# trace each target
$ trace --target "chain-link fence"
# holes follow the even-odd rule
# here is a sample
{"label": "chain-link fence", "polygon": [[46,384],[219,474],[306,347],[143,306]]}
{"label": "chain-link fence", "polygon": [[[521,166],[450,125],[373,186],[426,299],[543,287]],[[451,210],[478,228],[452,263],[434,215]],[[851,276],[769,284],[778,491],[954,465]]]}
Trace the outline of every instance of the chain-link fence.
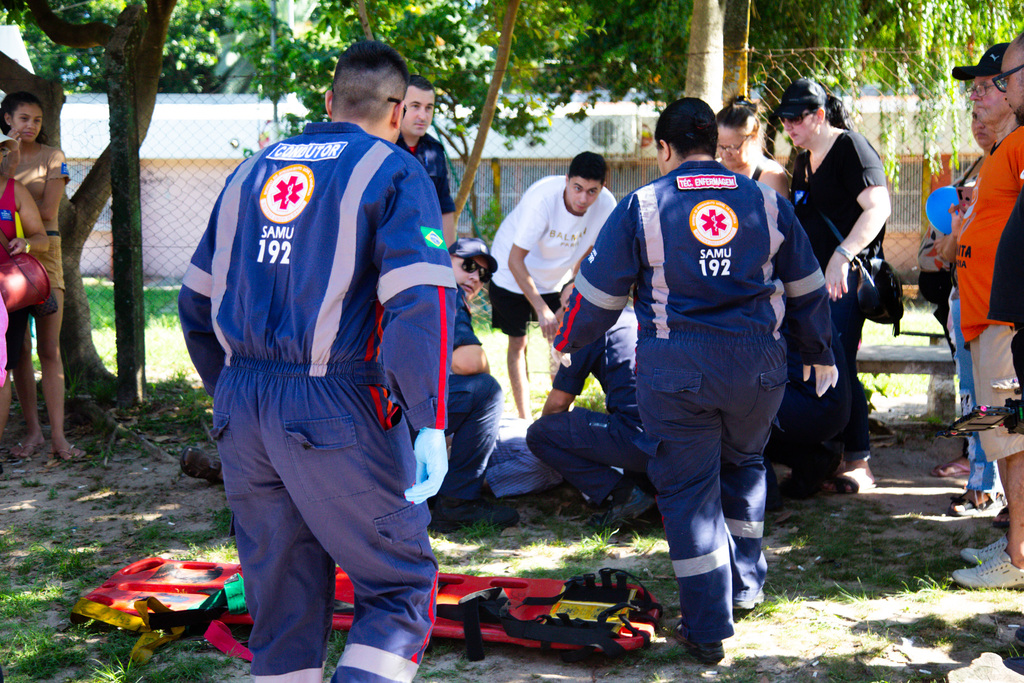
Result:
{"label": "chain-link fence", "polygon": [[[916,282],[916,255],[924,219],[924,201],[932,189],[950,182],[961,165],[978,155],[969,133],[969,102],[965,96],[947,85],[901,81],[900,60],[921,59],[920,55],[836,50],[750,51],[750,98],[761,99],[769,111],[791,80],[802,75],[817,78],[844,99],[858,129],[884,157],[894,206],[886,236],[886,255],[911,283]],[[151,289],[176,289],[207,222],[223,181],[249,150],[257,150],[277,137],[272,104],[249,95],[161,95],[141,153],[143,263],[146,285]],[[604,154],[610,164],[608,187],[617,198],[657,177],[652,139],[658,111],[653,104],[601,103],[588,110],[585,117],[570,117],[573,106],[556,111],[542,140],[506,140],[493,131],[489,136],[473,191],[458,226],[460,233],[490,236],[530,184],[547,175],[566,173],[571,158],[585,149]],[[71,95],[62,112],[62,146],[69,161],[71,179],[67,194],[72,195],[110,139],[104,95]],[[83,250],[81,269],[87,282],[94,319],[113,320],[110,284],[113,248],[108,202]],[[767,148],[783,164],[790,162],[790,149],[782,132],[768,124]],[[449,143],[454,195],[466,165]],[[301,107],[292,99],[278,107],[278,115],[301,112]],[[168,310],[146,312],[174,315],[173,296],[157,297]],[[889,74],[885,81],[902,84],[900,88],[880,85],[879,73]],[[943,93],[944,100],[923,98],[922,93]]]}

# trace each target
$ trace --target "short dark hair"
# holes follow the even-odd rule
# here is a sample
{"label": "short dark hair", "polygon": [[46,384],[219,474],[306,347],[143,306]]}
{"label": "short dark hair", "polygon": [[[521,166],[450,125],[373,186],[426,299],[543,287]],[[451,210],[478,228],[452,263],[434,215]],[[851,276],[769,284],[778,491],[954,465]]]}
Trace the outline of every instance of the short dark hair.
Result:
{"label": "short dark hair", "polygon": [[431,81],[418,74],[409,76],[408,87],[414,87],[420,90],[431,92],[435,90],[434,86]]}
{"label": "short dark hair", "polygon": [[578,177],[589,180],[594,180],[604,184],[607,171],[607,167],[603,156],[592,152],[583,152],[573,158],[568,171],[567,178]]}
{"label": "short dark hair", "polygon": [[[19,107],[25,104],[37,105],[42,111],[43,107],[41,100],[35,94],[25,91],[18,91],[6,95],[0,103],[0,131],[5,135],[9,134],[11,127],[6,121],[5,115],[10,115],[12,118]],[[46,145],[47,139],[42,128],[36,138],[36,141]]]}
{"label": "short dark hair", "polygon": [[336,67],[332,86],[333,96],[333,108],[338,111],[346,118],[369,121],[377,120],[386,116],[394,104],[393,99],[400,101],[404,98],[409,80],[409,73],[404,59],[394,48],[380,41],[360,41],[349,46],[340,57]]}
{"label": "short dark hair", "polygon": [[718,139],[718,131],[715,115],[709,105],[700,99],[687,97],[672,102],[661,114],[656,125],[654,140],[670,145],[675,152],[683,156],[695,153],[703,153],[714,157],[717,151]]}

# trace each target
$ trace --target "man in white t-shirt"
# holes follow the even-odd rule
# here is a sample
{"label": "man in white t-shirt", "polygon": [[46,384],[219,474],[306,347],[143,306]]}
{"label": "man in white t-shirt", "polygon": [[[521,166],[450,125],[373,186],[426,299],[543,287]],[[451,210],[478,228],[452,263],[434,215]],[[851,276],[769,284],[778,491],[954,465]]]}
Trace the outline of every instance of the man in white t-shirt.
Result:
{"label": "man in white t-shirt", "polygon": [[604,186],[606,166],[603,156],[585,151],[572,160],[567,176],[548,176],[530,186],[514,209],[503,221],[494,239],[492,253],[500,266],[493,279],[489,290],[492,309],[492,326],[509,336],[508,371],[513,396],[520,419],[531,418],[529,383],[526,364],[527,324],[531,319],[539,321],[542,333],[549,342],[554,339],[559,323],[553,313],[558,309],[560,289],[573,275],[583,257],[591,250],[599,231],[615,206],[615,198]]}

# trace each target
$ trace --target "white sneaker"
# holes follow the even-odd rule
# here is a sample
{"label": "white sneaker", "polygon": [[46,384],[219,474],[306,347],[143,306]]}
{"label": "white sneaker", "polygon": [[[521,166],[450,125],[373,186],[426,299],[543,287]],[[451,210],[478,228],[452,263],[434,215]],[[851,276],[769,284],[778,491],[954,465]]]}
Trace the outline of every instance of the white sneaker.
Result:
{"label": "white sneaker", "polygon": [[962,586],[976,588],[1024,588],[1024,570],[1015,567],[1011,562],[1010,558],[1005,552],[1001,552],[996,556],[991,558],[979,566],[954,571],[952,575],[953,580]]}
{"label": "white sneaker", "polygon": [[1004,536],[985,547],[981,549],[967,548],[961,550],[960,555],[964,561],[974,564],[979,564],[983,563],[1005,551],[1007,544],[1007,538],[1004,534]]}

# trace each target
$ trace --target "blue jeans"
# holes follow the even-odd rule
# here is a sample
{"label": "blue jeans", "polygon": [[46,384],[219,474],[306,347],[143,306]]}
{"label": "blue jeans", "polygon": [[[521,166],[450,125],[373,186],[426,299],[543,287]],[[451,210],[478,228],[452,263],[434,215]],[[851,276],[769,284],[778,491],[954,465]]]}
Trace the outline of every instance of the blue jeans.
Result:
{"label": "blue jeans", "polygon": [[848,292],[838,300],[830,302],[832,320],[839,335],[840,353],[843,353],[849,371],[851,396],[850,419],[841,435],[844,446],[844,457],[846,461],[870,459],[870,445],[867,402],[863,387],[856,370],[856,357],[862,334],[865,319],[858,306],[856,291],[858,278],[855,270],[851,269],[848,279]]}
{"label": "blue jeans", "polygon": [[[950,302],[950,307],[953,325],[952,330],[955,348],[954,357],[956,365],[960,389],[961,414],[965,414],[975,408],[973,369],[973,362],[970,351],[966,347],[960,324],[961,320],[961,303],[959,297]],[[970,473],[966,489],[987,492],[995,489],[996,467],[995,462],[988,462],[977,433],[970,433],[967,438],[968,446],[967,451],[970,464]]]}

